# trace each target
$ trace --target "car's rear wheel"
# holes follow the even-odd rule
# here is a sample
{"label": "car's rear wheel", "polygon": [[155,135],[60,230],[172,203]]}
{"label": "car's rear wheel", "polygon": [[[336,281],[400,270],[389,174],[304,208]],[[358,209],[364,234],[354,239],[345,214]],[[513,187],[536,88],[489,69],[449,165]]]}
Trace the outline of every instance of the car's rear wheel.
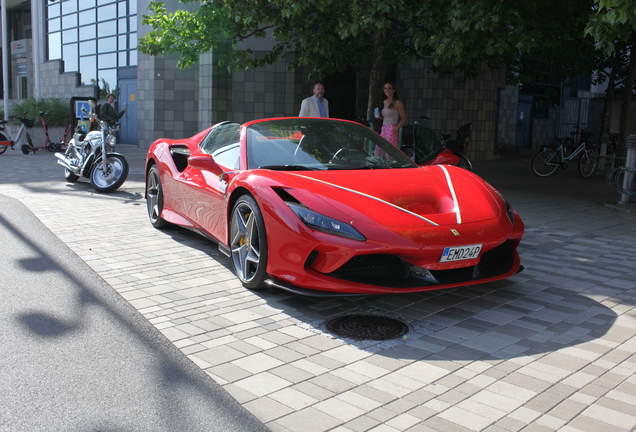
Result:
{"label": "car's rear wheel", "polygon": [[230,244],[232,259],[236,275],[245,287],[251,289],[261,289],[266,287],[264,283],[267,277],[266,269],[268,258],[268,248],[264,222],[259,208],[255,200],[250,195],[243,195],[237,201],[232,211],[230,223]]}
{"label": "car's rear wheel", "polygon": [[152,166],[148,171],[146,183],[146,190],[147,210],[150,221],[153,227],[160,229],[172,226],[160,216],[163,209],[163,195],[159,171],[156,166]]}

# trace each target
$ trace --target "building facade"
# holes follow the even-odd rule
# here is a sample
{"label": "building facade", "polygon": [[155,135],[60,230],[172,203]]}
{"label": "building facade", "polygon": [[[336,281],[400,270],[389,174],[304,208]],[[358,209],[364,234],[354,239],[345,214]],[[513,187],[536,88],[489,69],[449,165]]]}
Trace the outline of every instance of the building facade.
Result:
{"label": "building facade", "polygon": [[[101,100],[109,93],[115,93],[119,110],[128,107],[119,141],[146,148],[157,138],[190,136],[215,123],[226,120],[242,122],[257,118],[297,115],[303,98],[311,95],[313,85],[308,78],[309,70],[287,71],[284,61],[253,71],[229,72],[226,68],[218,66],[218,60],[228,48],[222,46],[212,52],[201,55],[199,63],[188,69],[177,69],[177,55],[150,57],[137,51],[137,41],[148,29],[141,24],[151,0],[34,0],[26,2],[8,0],[8,34],[11,44],[9,99],[32,97],[69,99],[73,97],[94,97]],[[451,133],[465,123],[473,122],[469,157],[475,160],[493,159],[499,149],[531,149],[551,142],[557,132],[562,108],[548,106],[541,118],[532,118],[537,111],[535,97],[520,93],[518,86],[505,86],[505,71],[490,71],[485,68],[478,78],[459,83],[452,76],[443,78],[431,72],[426,61],[400,63],[395,70],[396,84],[407,111],[408,123],[413,123],[422,115],[429,117],[430,126],[440,133]],[[324,79],[332,115],[353,120],[366,114],[368,78],[346,73]],[[181,4],[174,0],[166,0],[170,7],[196,7],[196,3]],[[254,47],[256,52],[268,49],[266,44]]]}

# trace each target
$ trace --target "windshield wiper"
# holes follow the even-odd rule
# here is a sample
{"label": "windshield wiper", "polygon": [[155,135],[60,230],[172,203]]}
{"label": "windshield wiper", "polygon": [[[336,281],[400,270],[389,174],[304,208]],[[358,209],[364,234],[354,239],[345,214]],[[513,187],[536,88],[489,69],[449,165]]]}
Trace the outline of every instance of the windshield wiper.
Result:
{"label": "windshield wiper", "polygon": [[319,170],[319,168],[310,167],[302,165],[298,165],[289,164],[285,165],[266,165],[257,167],[260,169],[281,170],[292,170],[290,171],[299,170]]}
{"label": "windshield wiper", "polygon": [[368,165],[338,165],[330,166],[329,165],[328,170],[353,170],[374,169],[388,169],[393,168],[393,167],[386,165],[372,165],[366,164]]}

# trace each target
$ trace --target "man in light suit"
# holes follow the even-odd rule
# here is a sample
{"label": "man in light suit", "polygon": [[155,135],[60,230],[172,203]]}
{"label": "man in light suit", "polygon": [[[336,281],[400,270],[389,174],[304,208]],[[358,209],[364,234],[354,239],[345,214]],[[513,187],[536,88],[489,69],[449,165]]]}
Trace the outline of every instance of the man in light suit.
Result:
{"label": "man in light suit", "polygon": [[320,82],[316,82],[313,91],[314,96],[308,97],[302,101],[299,117],[329,117],[328,101],[323,96],[325,91],[324,84]]}

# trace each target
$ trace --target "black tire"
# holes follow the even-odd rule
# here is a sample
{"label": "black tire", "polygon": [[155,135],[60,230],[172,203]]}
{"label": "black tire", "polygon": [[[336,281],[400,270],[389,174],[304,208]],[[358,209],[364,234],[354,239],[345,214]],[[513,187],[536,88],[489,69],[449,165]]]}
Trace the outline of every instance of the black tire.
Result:
{"label": "black tire", "polygon": [[127,178],[129,170],[129,166],[127,161],[123,156],[115,154],[107,154],[107,170],[104,174],[102,167],[102,159],[98,160],[94,165],[90,174],[90,180],[91,184],[96,191],[102,193],[107,193],[115,191],[124,183]]}
{"label": "black tire", "polygon": [[589,177],[596,171],[597,156],[594,150],[586,150],[581,154],[578,167],[580,175],[585,178]]}
{"label": "black tire", "polygon": [[27,144],[21,146],[21,150],[25,155],[32,151],[35,155],[35,150],[33,150],[33,143],[31,138],[28,132],[26,134]]}
{"label": "black tire", "polygon": [[65,169],[64,174],[64,176],[67,182],[73,183],[77,181],[79,178],[80,177],[76,175],[67,169]]}
{"label": "black tire", "polygon": [[457,166],[465,169],[469,171],[473,171],[472,163],[470,161],[466,156],[465,154],[461,153],[460,152],[458,164]]}
{"label": "black tire", "polygon": [[153,165],[148,172],[146,180],[146,199],[148,216],[153,227],[160,229],[171,227],[172,225],[160,216],[163,209],[163,192],[158,168]]}
{"label": "black tire", "polygon": [[[542,149],[537,152],[534,156],[532,160],[531,165],[533,172],[538,176],[544,177],[553,174],[557,170],[558,166],[561,162],[561,157],[558,152],[550,149]],[[547,161],[555,165],[547,165]]]}
{"label": "black tire", "polygon": [[268,248],[265,227],[261,212],[255,200],[250,195],[243,195],[237,201],[232,210],[230,221],[230,247],[235,273],[245,288],[256,290],[266,288],[265,280],[269,277],[266,272],[268,257]]}
{"label": "black tire", "polygon": [[[2,145],[0,145],[0,154],[2,154],[6,151],[8,146]],[[0,141],[8,141],[5,135],[1,133],[0,134]]]}

